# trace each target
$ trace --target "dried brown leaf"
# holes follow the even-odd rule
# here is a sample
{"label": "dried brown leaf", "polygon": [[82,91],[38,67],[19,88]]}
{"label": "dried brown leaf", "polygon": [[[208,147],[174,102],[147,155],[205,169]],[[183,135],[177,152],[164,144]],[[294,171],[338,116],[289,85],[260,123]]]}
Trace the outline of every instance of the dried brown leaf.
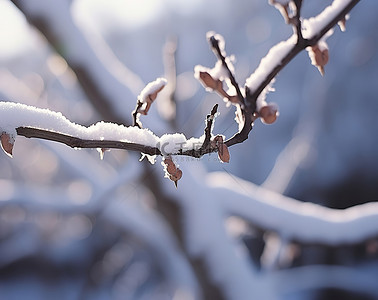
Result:
{"label": "dried brown leaf", "polygon": [[182,171],[178,168],[177,168],[175,173],[170,175],[169,177],[171,181],[172,180],[173,181],[177,189],[177,185],[178,179],[179,181],[182,177]]}
{"label": "dried brown leaf", "polygon": [[159,89],[155,90],[153,93],[149,94],[147,98],[152,102],[156,99],[158,94],[165,86],[166,85],[162,85]]}
{"label": "dried brown leaf", "polygon": [[13,148],[14,144],[14,138],[12,137],[7,133],[3,132],[0,137],[1,142],[1,146],[4,152],[10,157],[12,157]]}
{"label": "dried brown leaf", "polygon": [[180,178],[181,180],[182,175],[182,171],[176,166],[171,157],[166,157],[163,161],[166,173],[166,177],[173,181],[177,189],[177,183]]}
{"label": "dried brown leaf", "polygon": [[230,161],[230,154],[227,145],[222,142],[218,146],[218,154],[219,158],[222,162],[227,163]]}
{"label": "dried brown leaf", "polygon": [[204,86],[213,90],[217,90],[221,89],[223,90],[222,86],[222,82],[218,79],[214,79],[208,72],[204,71],[200,71],[199,73],[199,77]]}
{"label": "dried brown leaf", "polygon": [[173,174],[175,173],[177,168],[176,167],[176,166],[172,160],[171,158],[165,158],[164,161],[165,166],[166,170],[168,173],[169,174]]}
{"label": "dried brown leaf", "polygon": [[341,19],[338,23],[339,26],[341,31],[344,32],[346,31],[346,17],[345,17]]}
{"label": "dried brown leaf", "polygon": [[329,59],[329,53],[328,49],[320,49],[318,45],[314,45],[316,46],[312,46],[309,52],[309,54],[312,64],[316,66],[321,74],[322,75],[324,75],[324,66],[328,63]]}

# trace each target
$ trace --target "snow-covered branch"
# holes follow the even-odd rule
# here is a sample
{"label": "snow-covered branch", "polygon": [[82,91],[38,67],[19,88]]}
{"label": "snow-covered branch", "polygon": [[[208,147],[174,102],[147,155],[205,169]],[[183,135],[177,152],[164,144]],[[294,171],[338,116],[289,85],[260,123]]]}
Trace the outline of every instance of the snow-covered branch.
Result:
{"label": "snow-covered branch", "polygon": [[106,122],[99,122],[89,127],[82,126],[71,122],[60,113],[54,112],[47,109],[41,109],[21,104],[8,102],[0,102],[0,127],[2,134],[1,140],[4,151],[11,155],[16,135],[24,136],[30,138],[38,138],[62,143],[74,148],[113,149],[122,149],[139,152],[150,156],[161,155],[165,156],[174,155],[183,155],[196,157],[200,157],[208,153],[222,150],[219,138],[213,137],[211,132],[214,119],[217,112],[217,106],[214,107],[211,113],[207,118],[207,124],[203,137],[187,139],[183,134],[165,134],[159,137],[149,130],[140,128],[135,126],[127,126]]}
{"label": "snow-covered branch", "polygon": [[[211,193],[220,200],[229,214],[240,216],[244,218],[256,226],[265,230],[274,231],[289,240],[294,240],[303,243],[315,243],[329,245],[356,244],[365,241],[378,235],[378,203],[368,203],[341,210],[328,208],[309,202],[301,202],[292,198],[270,191],[246,181],[221,173],[215,173],[208,176],[208,182],[214,189]],[[307,224],[303,227],[299,224]]]}
{"label": "snow-covered branch", "polygon": [[[350,11],[360,0],[340,1],[336,0],[317,16],[309,19],[302,20],[300,13],[302,1],[285,1],[284,5],[279,2],[272,0],[271,3],[284,9],[287,14],[289,2],[293,2],[295,14],[291,17],[287,16],[288,23],[292,24],[294,28],[294,34],[285,41],[279,43],[270,49],[267,55],[263,58],[255,71],[246,81],[244,95],[241,91],[239,86],[234,77],[234,69],[231,58],[226,56],[224,39],[220,35],[212,32],[208,32],[208,38],[212,48],[218,57],[218,61],[213,69],[196,66],[196,76],[207,89],[213,90],[223,97],[226,102],[236,106],[236,120],[239,126],[239,132],[224,142],[228,146],[240,143],[246,140],[253,127],[253,123],[259,116],[264,123],[272,124],[276,119],[278,115],[277,106],[265,102],[266,94],[274,88],[270,87],[274,82],[277,75],[295,56],[307,48],[313,65],[318,67],[319,71],[324,74],[324,66],[328,61],[328,48],[325,42],[325,37],[336,24],[345,20],[346,16]],[[223,82],[227,85],[228,91],[223,90]]]}
{"label": "snow-covered branch", "polygon": [[346,18],[345,17],[360,0],[350,0],[346,1],[340,0],[335,0],[332,4],[323,10],[318,16],[300,21],[300,15],[297,16],[298,22],[302,22],[302,35],[298,36],[296,32],[287,40],[278,44],[270,49],[269,53],[262,59],[260,64],[253,74],[246,80],[247,97],[250,102],[255,102],[263,91],[272,81],[281,70],[299,53],[308,47],[316,45],[337,23]]}

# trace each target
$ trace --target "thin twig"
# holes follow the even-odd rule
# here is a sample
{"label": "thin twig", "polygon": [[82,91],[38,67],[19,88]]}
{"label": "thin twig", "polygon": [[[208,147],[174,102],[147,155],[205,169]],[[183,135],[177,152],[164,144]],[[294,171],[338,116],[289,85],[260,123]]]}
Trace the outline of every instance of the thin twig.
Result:
{"label": "thin twig", "polygon": [[216,36],[212,35],[209,40],[212,47],[218,58],[221,60],[222,64],[226,69],[228,73],[228,76],[237,93],[240,103],[243,107],[245,105],[244,98],[244,97],[241,92],[240,88],[235,78],[226,61],[226,57],[223,54],[219,46],[219,41],[214,37]]}
{"label": "thin twig", "polygon": [[57,142],[62,143],[73,148],[90,148],[94,149],[98,148],[107,149],[121,149],[143,153],[150,155],[161,155],[161,151],[157,147],[153,147],[140,144],[120,141],[102,140],[93,140],[83,139],[76,137],[60,133],[37,128],[27,127],[17,127],[16,130],[17,134],[29,138],[36,138],[53,141]]}
{"label": "thin twig", "polygon": [[135,108],[132,113],[133,125],[141,129],[142,128],[142,124],[139,119],[139,114],[140,116],[139,109],[142,107],[143,103],[139,100],[137,100],[137,103]]}
{"label": "thin twig", "polygon": [[294,2],[293,2],[296,7],[296,12],[294,18],[294,25],[296,30],[297,38],[298,36],[297,43],[301,43],[301,42],[303,39],[302,30],[301,15],[300,13],[302,4],[302,0],[294,0]]}
{"label": "thin twig", "polygon": [[205,138],[203,144],[201,148],[204,149],[206,149],[210,143],[212,131],[213,124],[215,119],[218,107],[218,104],[215,104],[211,111],[211,112],[208,116],[207,114],[206,123],[206,127],[204,131],[205,135]]}

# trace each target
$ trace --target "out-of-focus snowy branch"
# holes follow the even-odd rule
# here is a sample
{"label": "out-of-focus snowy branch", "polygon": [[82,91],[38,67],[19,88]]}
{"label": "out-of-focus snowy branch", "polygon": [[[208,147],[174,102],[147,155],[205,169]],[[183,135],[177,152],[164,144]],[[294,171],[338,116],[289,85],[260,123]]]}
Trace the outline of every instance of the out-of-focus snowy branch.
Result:
{"label": "out-of-focus snowy branch", "polygon": [[224,208],[229,214],[240,216],[249,221],[256,226],[265,230],[276,232],[288,239],[305,243],[316,243],[328,245],[354,244],[368,240],[368,239],[378,235],[378,203],[368,203],[341,210],[328,208],[312,203],[305,203],[262,188],[238,178],[232,178],[227,174],[219,173],[215,173],[208,176],[208,182],[213,189],[212,194],[220,199]]}
{"label": "out-of-focus snowy branch", "polygon": [[[250,260],[246,252],[232,237],[227,235],[224,225],[226,218],[231,215],[239,216],[254,226],[266,232],[275,232],[284,240],[284,244],[291,241],[302,243],[319,244],[332,246],[347,244],[355,244],[366,241],[378,235],[378,203],[365,204],[344,210],[331,209],[312,203],[304,203],[299,201],[265,189],[225,173],[214,173],[207,176],[194,167],[188,166],[191,172],[186,172],[186,179],[190,184],[182,187],[183,195],[178,201],[185,207],[184,219],[186,234],[186,244],[191,255],[195,257],[203,257],[214,282],[218,283],[229,298],[245,299],[245,295],[262,299],[276,299],[280,295],[313,288],[341,287],[356,279],[360,272],[344,267],[310,267],[297,270],[278,271],[269,270],[273,275],[259,273],[256,267]],[[368,288],[368,294],[376,294],[375,281],[368,280],[361,285]],[[345,274],[338,277],[332,276],[333,280],[326,280],[327,276],[312,280],[316,276],[311,273],[313,269],[317,275],[326,274],[328,269],[332,275]],[[349,286],[350,291],[361,292],[363,288],[356,282]],[[207,177],[205,181],[197,179],[203,176]],[[301,273],[300,280],[294,283],[296,279]],[[284,280],[287,274],[288,281]]]}

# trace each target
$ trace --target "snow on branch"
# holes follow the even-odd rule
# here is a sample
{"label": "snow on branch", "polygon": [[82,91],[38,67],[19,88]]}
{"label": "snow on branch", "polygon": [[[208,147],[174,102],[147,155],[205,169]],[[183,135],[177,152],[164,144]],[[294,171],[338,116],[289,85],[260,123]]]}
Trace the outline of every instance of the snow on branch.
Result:
{"label": "snow on branch", "polygon": [[[234,68],[232,64],[232,57],[226,56],[225,42],[222,36],[210,31],[207,36],[212,49],[217,56],[218,60],[212,69],[201,66],[195,66],[195,76],[203,84],[206,89],[217,92],[227,103],[236,107],[236,121],[239,126],[239,131],[232,137],[224,142],[228,146],[244,142],[253,128],[253,123],[258,117],[266,124],[274,123],[278,115],[278,109],[276,105],[265,101],[267,93],[273,90],[272,86],[276,76],[297,54],[306,49],[309,53],[312,64],[316,66],[322,75],[324,74],[324,65],[328,63],[329,57],[328,48],[325,40],[331,33],[331,29],[338,23],[345,25],[346,14],[361,0],[352,0],[346,1],[336,0],[317,16],[303,21],[300,14],[302,0],[291,0],[286,1],[270,0],[270,4],[276,6],[284,15],[286,21],[293,26],[294,34],[285,41],[279,43],[270,49],[267,55],[263,58],[254,73],[246,80],[244,94],[234,77]],[[224,90],[224,83],[228,89]]]}
{"label": "snow on branch", "polygon": [[143,129],[136,126],[126,126],[102,121],[87,127],[73,123],[60,113],[46,109],[42,109],[22,104],[9,102],[0,102],[0,123],[1,141],[3,149],[8,155],[12,155],[13,146],[17,134],[30,138],[37,138],[59,142],[74,148],[90,148],[109,149],[114,148],[135,151],[151,156],[160,155],[164,156],[175,155],[184,155],[198,157],[211,152],[218,151],[220,146],[216,142],[212,143],[214,139],[212,135],[212,126],[217,110],[216,104],[207,119],[204,137],[187,139],[183,134],[165,134],[160,137],[156,136],[153,132],[148,129]]}
{"label": "snow on branch", "polygon": [[[283,5],[281,2],[285,2],[284,6],[288,3],[297,3],[298,10],[295,16],[296,21],[293,25],[296,32],[287,40],[278,44],[271,49],[266,56],[262,59],[260,64],[253,74],[246,80],[246,90],[247,98],[250,103],[254,103],[263,91],[272,81],[279,72],[299,53],[308,47],[314,46],[336,25],[340,22],[345,23],[346,16],[351,10],[360,0],[334,0],[332,4],[326,8],[318,15],[309,19],[300,20],[300,1],[284,1],[271,0],[271,3],[279,6]],[[297,31],[299,27],[301,30]]]}
{"label": "snow on branch", "polygon": [[207,181],[213,190],[211,192],[217,199],[221,199],[223,205],[230,214],[240,216],[248,220],[256,226],[265,230],[274,231],[289,240],[299,241],[303,243],[315,243],[329,245],[356,244],[374,237],[378,236],[378,203],[368,203],[341,210],[324,207],[317,204],[306,202],[302,202],[268,190],[237,178],[238,185],[235,185],[235,179],[222,173],[215,173],[208,176]]}

